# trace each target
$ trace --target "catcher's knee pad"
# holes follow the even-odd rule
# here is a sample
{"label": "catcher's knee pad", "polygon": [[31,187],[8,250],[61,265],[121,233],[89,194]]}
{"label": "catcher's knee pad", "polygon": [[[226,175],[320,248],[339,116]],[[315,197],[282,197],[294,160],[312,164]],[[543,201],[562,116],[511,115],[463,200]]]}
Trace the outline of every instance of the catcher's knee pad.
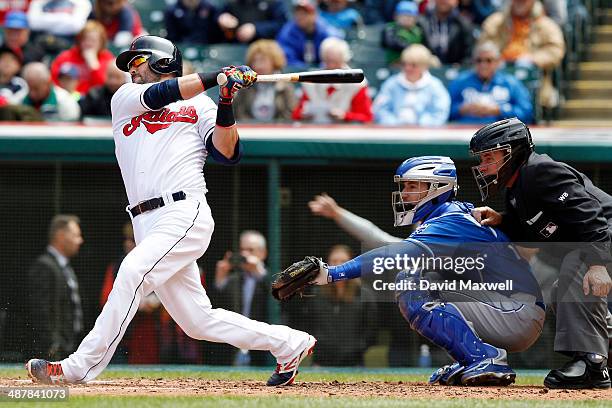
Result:
{"label": "catcher's knee pad", "polygon": [[452,304],[439,301],[425,291],[406,291],[398,296],[398,305],[404,317],[409,323],[411,328],[438,346],[446,350],[451,357],[465,367],[475,362],[486,358],[497,358],[500,354],[500,350],[493,346],[482,341],[469,325],[459,310]]}

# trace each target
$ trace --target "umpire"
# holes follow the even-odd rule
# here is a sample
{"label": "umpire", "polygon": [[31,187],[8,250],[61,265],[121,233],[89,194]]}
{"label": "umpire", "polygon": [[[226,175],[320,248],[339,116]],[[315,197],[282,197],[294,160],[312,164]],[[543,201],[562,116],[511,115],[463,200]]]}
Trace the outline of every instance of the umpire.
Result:
{"label": "umpire", "polygon": [[484,225],[498,225],[514,242],[537,243],[553,242],[554,250],[563,252],[558,281],[554,284],[552,300],[556,315],[555,351],[571,356],[572,360],[559,369],[551,370],[544,380],[544,385],[550,388],[611,388],[607,365],[609,346],[607,297],[612,285],[606,266],[612,262],[610,250],[612,231],[612,197],[598,188],[583,174],[566,164],[552,160],[549,156],[535,153],[530,132],[526,125],[516,118],[497,121],[478,130],[470,141],[470,152],[480,158],[480,164],[471,168],[484,201],[505,186],[505,212],[499,213],[488,207],[476,208],[474,215]]}

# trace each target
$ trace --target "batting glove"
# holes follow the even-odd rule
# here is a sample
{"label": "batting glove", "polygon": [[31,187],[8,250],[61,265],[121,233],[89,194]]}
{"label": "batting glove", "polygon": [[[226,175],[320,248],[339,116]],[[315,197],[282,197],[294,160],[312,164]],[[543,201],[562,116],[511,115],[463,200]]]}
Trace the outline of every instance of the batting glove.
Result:
{"label": "batting glove", "polygon": [[251,87],[256,81],[257,77],[257,73],[248,66],[244,65],[239,67],[232,66],[223,68],[223,73],[227,76],[227,81],[224,85],[220,86],[220,100],[224,103],[231,103],[235,94],[241,89]]}

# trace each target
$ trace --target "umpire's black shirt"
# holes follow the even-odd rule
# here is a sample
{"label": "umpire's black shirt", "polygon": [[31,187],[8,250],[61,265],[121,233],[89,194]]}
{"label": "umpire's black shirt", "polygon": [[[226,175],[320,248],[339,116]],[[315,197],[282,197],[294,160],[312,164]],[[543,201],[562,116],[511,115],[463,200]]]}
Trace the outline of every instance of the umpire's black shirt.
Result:
{"label": "umpire's black shirt", "polygon": [[[603,265],[612,262],[610,251],[612,216],[612,197],[594,185],[588,177],[566,164],[552,160],[548,155],[532,152],[527,161],[520,169],[513,186],[507,189],[505,199],[506,211],[503,215],[501,229],[515,242],[539,242],[588,243],[582,248],[584,261],[588,265]],[[565,249],[577,249],[575,245],[571,246]]]}

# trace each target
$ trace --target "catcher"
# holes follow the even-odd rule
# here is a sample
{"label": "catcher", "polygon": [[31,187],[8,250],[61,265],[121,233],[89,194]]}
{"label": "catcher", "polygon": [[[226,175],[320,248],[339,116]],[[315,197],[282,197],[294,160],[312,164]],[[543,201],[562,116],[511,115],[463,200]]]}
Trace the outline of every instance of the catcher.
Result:
{"label": "catcher", "polygon": [[[470,272],[440,268],[424,268],[409,270],[397,269],[396,285],[404,287],[396,292],[396,299],[401,312],[412,328],[428,340],[447,351],[454,362],[435,371],[429,380],[430,384],[457,385],[508,385],[514,382],[516,374],[507,364],[507,352],[525,351],[536,341],[542,331],[545,309],[539,287],[526,261],[520,257],[505,235],[495,228],[481,226],[471,215],[472,204],[454,200],[458,189],[455,165],[449,157],[426,156],[408,159],[399,166],[393,179],[399,188],[392,195],[395,226],[403,226],[421,222],[420,226],[405,240],[372,250],[338,266],[327,266],[317,257],[308,257],[292,265],[280,274],[272,285],[273,296],[280,301],[302,292],[309,285],[323,285],[376,272],[377,259],[403,258],[424,259],[424,254],[431,259],[458,259],[465,254],[482,256],[485,261],[480,269]],[[498,284],[499,290],[456,290],[450,285],[430,289],[431,284],[454,281],[487,284],[512,282],[509,288]]]}

